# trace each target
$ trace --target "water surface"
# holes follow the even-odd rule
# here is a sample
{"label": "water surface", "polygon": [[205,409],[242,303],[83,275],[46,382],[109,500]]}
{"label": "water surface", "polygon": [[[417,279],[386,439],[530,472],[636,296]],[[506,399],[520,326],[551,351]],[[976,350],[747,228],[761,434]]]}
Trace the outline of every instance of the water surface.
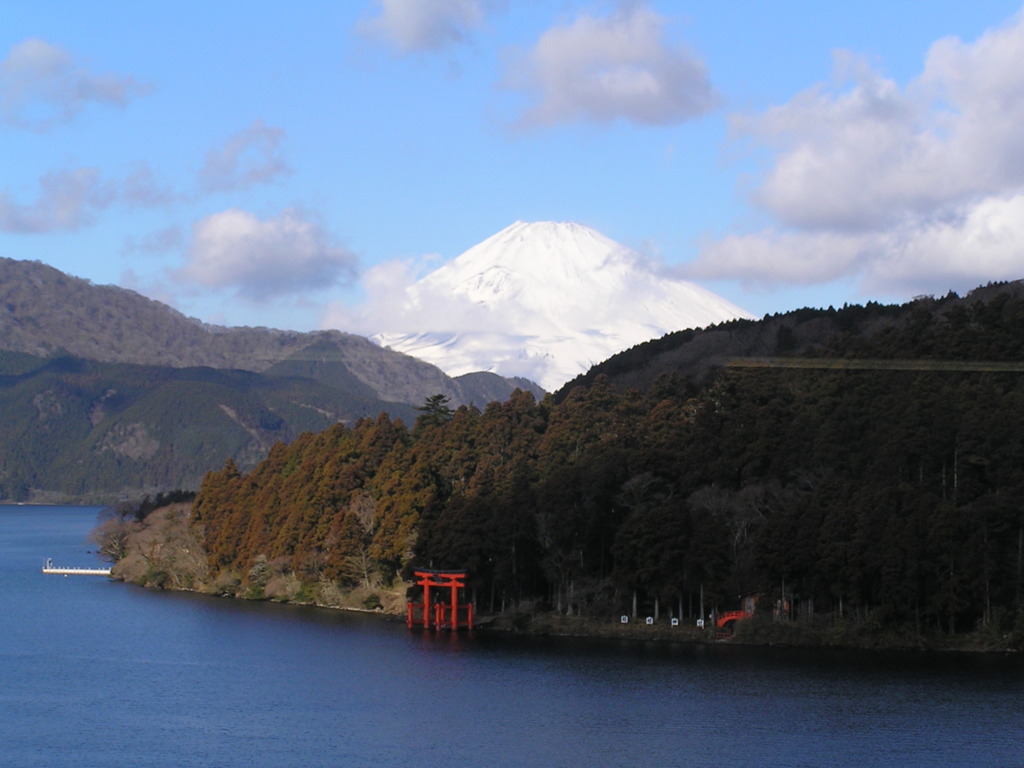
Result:
{"label": "water surface", "polygon": [[43,576],[39,569],[47,556],[60,566],[98,563],[85,536],[95,522],[96,508],[0,506],[0,585],[4,595],[0,660],[0,763],[13,766],[133,766],[163,768],[194,766],[377,766],[680,766],[720,764],[777,766],[1024,766],[1024,662],[1012,656],[887,654],[514,637],[483,632],[456,635],[408,632],[403,623],[366,615],[144,590],[99,577]]}

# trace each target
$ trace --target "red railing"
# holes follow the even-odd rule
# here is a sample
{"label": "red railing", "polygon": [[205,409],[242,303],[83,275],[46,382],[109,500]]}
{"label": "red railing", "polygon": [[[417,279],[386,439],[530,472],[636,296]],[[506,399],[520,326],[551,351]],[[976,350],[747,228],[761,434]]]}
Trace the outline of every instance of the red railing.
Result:
{"label": "red railing", "polygon": [[753,618],[753,614],[747,611],[741,610],[737,611],[731,611],[721,614],[716,621],[716,628],[721,629],[732,622]]}

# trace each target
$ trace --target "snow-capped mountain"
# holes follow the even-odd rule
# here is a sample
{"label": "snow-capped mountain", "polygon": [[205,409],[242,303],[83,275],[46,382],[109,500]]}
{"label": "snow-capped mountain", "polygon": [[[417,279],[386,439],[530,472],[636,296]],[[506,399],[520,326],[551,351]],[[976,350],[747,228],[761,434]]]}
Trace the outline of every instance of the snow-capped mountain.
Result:
{"label": "snow-capped mountain", "polygon": [[389,327],[398,328],[404,319],[417,322],[422,327],[379,333],[373,338],[381,344],[435,364],[451,376],[479,370],[529,378],[550,391],[616,353],[670,331],[699,327],[750,315],[719,296],[692,283],[657,274],[639,254],[587,227],[576,223],[516,222],[411,285],[398,317],[390,318]]}

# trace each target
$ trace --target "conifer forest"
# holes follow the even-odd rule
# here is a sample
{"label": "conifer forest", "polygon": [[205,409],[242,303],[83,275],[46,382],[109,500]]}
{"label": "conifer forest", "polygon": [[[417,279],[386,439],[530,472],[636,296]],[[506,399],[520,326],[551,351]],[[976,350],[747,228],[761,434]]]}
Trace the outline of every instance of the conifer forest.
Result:
{"label": "conifer forest", "polygon": [[[682,372],[663,372],[642,387],[619,387],[614,376],[598,375],[540,400],[519,390],[504,403],[451,409],[442,395],[427,399],[411,426],[383,415],[279,443],[259,466],[245,475],[231,462],[205,477],[189,522],[208,554],[209,580],[245,588],[269,570],[308,585],[330,582],[345,586],[399,583],[415,567],[465,569],[479,612],[496,612],[526,603],[565,615],[614,616],[632,609],[691,618],[704,611],[736,609],[744,596],[757,596],[759,610],[782,606],[789,618],[854,617],[883,626],[955,634],[986,626],[1009,633],[1020,620],[1024,603],[1024,363],[1024,299],[1005,293],[986,301],[920,301],[899,308],[873,305],[802,311],[774,319],[774,356],[725,362],[697,380]],[[812,350],[789,343],[794,322],[828,322],[841,330]],[[634,371],[669,341],[629,351]],[[759,324],[742,321],[725,325],[736,331]]]}

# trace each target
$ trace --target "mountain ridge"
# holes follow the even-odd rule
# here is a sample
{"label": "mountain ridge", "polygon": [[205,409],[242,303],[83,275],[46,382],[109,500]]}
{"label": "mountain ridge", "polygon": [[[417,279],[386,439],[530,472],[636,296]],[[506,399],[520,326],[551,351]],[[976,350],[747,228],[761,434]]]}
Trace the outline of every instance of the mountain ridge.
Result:
{"label": "mountain ridge", "polygon": [[[921,296],[905,304],[885,305],[875,302],[838,308],[803,308],[775,314],[755,321],[738,320],[699,330],[684,330],[646,341],[612,356],[571,380],[552,394],[556,402],[562,400],[576,387],[589,385],[603,376],[618,390],[650,388],[663,375],[682,375],[695,387],[714,377],[716,371],[735,359],[830,355],[837,345],[849,344],[851,338],[865,338],[896,334],[914,323],[933,322],[937,328],[943,328],[951,322],[963,322],[963,316],[976,311],[999,311],[1000,302],[1024,299],[1024,279],[979,286],[962,297],[954,293],[941,297]],[[929,358],[941,360],[943,349],[932,349]]]}
{"label": "mountain ridge", "polygon": [[517,389],[541,392],[532,382],[507,380],[486,372],[452,378],[428,363],[382,348],[363,337],[336,331],[299,332],[257,328],[227,328],[207,325],[129,290],[112,286],[97,286],[43,264],[0,258],[0,499],[12,501],[105,503],[175,489],[196,489],[205,473],[221,467],[228,458],[244,470],[255,466],[276,443],[289,443],[300,435],[386,414],[411,424],[418,416],[417,406],[439,393],[456,406],[504,401]]}
{"label": "mountain ridge", "polygon": [[125,288],[91,283],[39,262],[0,258],[0,351],[19,352],[45,358],[63,354],[102,362],[179,367],[207,366],[218,369],[242,369],[261,373],[273,369],[283,374],[290,363],[330,360],[336,364],[333,371],[383,401],[420,405],[427,397],[441,392],[456,404],[483,403],[484,398],[504,389],[503,396],[530,384],[521,380],[504,385],[489,379],[483,389],[478,388],[478,377],[458,381],[435,366],[403,353],[384,349],[363,336],[336,330],[302,332],[264,328],[215,326],[193,319],[166,305]]}

